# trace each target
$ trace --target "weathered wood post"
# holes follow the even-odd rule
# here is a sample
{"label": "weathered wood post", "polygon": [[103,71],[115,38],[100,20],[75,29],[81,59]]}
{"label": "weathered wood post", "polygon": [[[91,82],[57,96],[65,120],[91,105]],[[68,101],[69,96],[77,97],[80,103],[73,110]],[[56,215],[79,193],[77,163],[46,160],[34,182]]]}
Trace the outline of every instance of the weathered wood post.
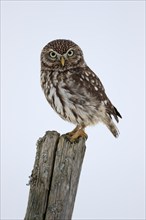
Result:
{"label": "weathered wood post", "polygon": [[26,214],[24,220],[70,220],[72,216],[74,205],[81,169],[86,147],[84,138],[79,138],[78,142],[72,143],[68,141],[66,135],[59,136],[61,135],[55,131],[47,131],[44,137],[40,138],[37,143],[37,149],[35,161],[33,170],[30,179],[30,189],[28,202]]}

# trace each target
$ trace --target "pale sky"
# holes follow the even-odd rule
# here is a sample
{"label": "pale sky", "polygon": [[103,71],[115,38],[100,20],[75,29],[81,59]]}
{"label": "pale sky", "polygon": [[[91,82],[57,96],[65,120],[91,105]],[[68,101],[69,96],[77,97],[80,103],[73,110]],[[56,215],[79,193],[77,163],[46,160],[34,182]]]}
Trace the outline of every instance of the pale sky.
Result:
{"label": "pale sky", "polygon": [[86,62],[91,69],[99,76],[105,88],[107,95],[120,112],[123,118],[118,125],[120,132],[119,138],[115,139],[105,126],[101,124],[85,129],[88,135],[88,139],[86,143],[87,147],[82,169],[73,215],[73,220],[98,219],[122,219],[126,220],[131,219],[145,219],[144,211],[145,209],[145,155],[145,127],[144,123],[145,119],[145,98],[144,94],[145,88],[145,34],[144,29],[145,25],[144,8],[145,1],[31,1],[1,1],[1,19],[2,25],[1,30],[2,54],[1,61],[2,65],[1,78],[1,108],[2,112],[1,153],[2,168],[1,177],[1,220],[23,219],[25,215],[27,205],[29,189],[26,185],[30,179],[28,177],[31,173],[35,158],[37,138],[44,136],[46,130],[56,130],[62,134],[71,131],[75,126],[62,120],[51,108],[47,102],[40,86],[40,54],[42,49],[49,41],[60,38],[72,40],[82,48]]}

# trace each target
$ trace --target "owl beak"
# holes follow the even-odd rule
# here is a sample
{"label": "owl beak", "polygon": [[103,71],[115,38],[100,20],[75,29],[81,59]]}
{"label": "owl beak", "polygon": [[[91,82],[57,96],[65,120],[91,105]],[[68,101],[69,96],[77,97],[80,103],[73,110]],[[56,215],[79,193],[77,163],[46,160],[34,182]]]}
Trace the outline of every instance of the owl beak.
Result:
{"label": "owl beak", "polygon": [[60,60],[62,66],[64,66],[65,62],[65,60],[63,56],[62,56]]}

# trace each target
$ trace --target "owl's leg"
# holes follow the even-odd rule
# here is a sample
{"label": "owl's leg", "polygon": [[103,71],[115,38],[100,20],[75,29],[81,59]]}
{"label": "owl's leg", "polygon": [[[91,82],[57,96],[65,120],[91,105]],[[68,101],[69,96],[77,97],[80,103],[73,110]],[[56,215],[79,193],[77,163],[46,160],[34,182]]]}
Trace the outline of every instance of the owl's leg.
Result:
{"label": "owl's leg", "polygon": [[71,137],[72,136],[80,129],[80,126],[78,124],[75,128],[76,129],[74,129],[70,132],[66,134]]}
{"label": "owl's leg", "polygon": [[84,130],[85,128],[85,126],[81,125],[77,125],[77,126],[72,132],[68,133],[69,138],[71,142],[77,141],[75,140],[78,139],[80,137],[86,138],[86,140],[88,136],[87,135]]}
{"label": "owl's leg", "polygon": [[85,129],[80,129],[77,131],[71,136],[70,141],[73,142],[80,137],[86,138],[86,140],[88,136],[87,135],[84,130]]}

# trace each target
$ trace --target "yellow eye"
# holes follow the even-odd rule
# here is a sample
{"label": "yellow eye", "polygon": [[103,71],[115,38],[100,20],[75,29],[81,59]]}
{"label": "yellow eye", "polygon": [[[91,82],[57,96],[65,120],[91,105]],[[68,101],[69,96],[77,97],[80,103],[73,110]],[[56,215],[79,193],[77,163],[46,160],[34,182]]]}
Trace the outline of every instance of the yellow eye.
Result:
{"label": "yellow eye", "polygon": [[67,54],[69,57],[73,56],[74,55],[74,51],[73,50],[69,50]]}
{"label": "yellow eye", "polygon": [[57,54],[53,51],[52,50],[49,54],[50,57],[52,58],[56,58]]}

